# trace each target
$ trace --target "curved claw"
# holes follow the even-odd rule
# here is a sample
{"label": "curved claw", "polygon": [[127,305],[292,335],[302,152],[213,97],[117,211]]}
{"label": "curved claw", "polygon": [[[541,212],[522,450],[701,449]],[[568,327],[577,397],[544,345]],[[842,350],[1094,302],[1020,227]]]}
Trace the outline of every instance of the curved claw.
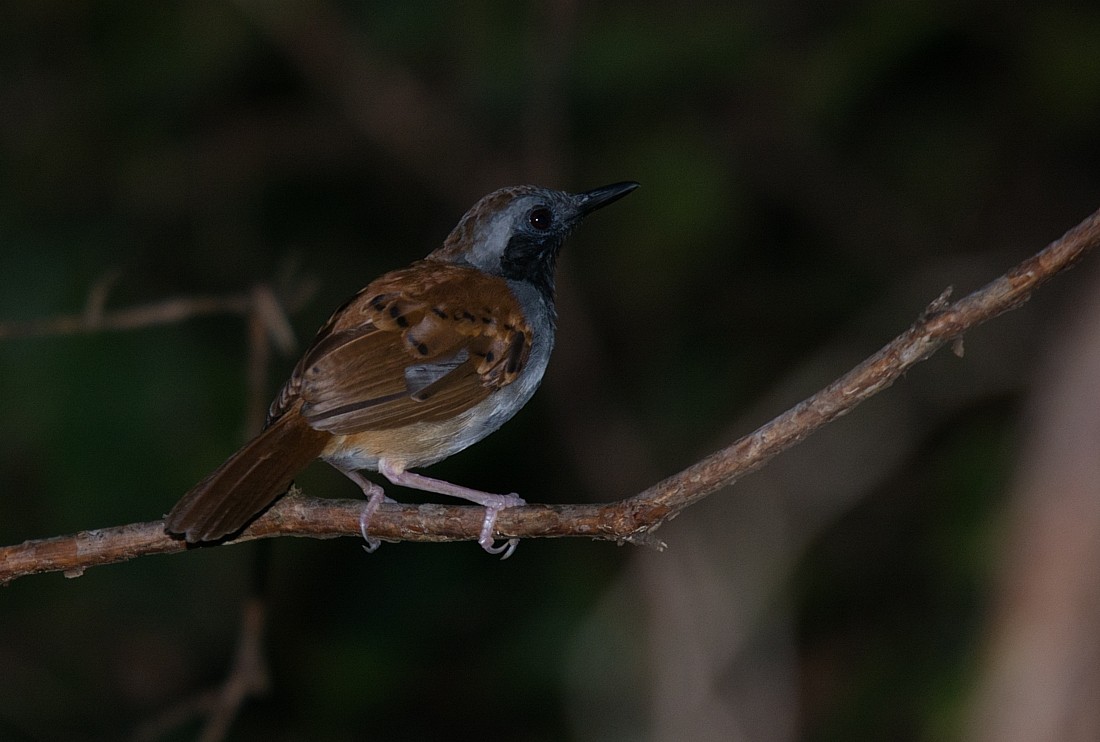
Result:
{"label": "curved claw", "polygon": [[374,552],[381,544],[381,540],[368,535],[368,529],[370,521],[381,504],[386,498],[380,487],[377,490],[372,492],[368,498],[361,513],[359,521],[360,532],[365,542],[363,549],[369,554]]}
{"label": "curved claw", "polygon": [[503,553],[502,560],[509,558],[515,551],[519,542],[519,538],[510,538],[501,546],[496,546],[493,534],[494,527],[498,515],[500,511],[509,507],[523,506],[526,501],[514,494],[509,495],[499,495],[499,500],[485,507],[485,515],[479,537],[478,542],[487,553],[495,555]]}
{"label": "curved claw", "polygon": [[509,558],[515,551],[519,543],[520,539],[516,538],[512,538],[507,540],[502,546],[496,546],[494,542],[490,541],[489,545],[482,544],[483,549],[488,553],[495,555],[503,552],[502,561]]}
{"label": "curved claw", "polygon": [[369,500],[361,515],[359,522],[360,532],[365,542],[363,546],[364,551],[369,554],[378,549],[381,544],[381,540],[377,538],[369,536],[368,531],[369,522],[378,505],[372,508]]}

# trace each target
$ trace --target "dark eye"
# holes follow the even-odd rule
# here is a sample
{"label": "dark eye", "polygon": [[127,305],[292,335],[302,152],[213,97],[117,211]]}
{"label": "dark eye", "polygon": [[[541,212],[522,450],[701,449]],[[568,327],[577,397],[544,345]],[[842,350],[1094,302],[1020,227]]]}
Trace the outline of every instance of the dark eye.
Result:
{"label": "dark eye", "polygon": [[553,221],[553,215],[550,209],[543,207],[537,207],[530,212],[528,219],[530,225],[534,228],[540,231],[548,230],[551,226]]}

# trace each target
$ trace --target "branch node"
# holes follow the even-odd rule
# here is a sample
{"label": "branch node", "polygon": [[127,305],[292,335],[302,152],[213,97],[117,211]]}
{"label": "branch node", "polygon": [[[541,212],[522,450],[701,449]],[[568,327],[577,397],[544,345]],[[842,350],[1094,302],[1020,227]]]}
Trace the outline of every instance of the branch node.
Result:
{"label": "branch node", "polygon": [[920,316],[919,321],[924,321],[941,312],[949,306],[951,297],[954,291],[954,287],[950,285],[943,290],[939,296],[935,299],[925,308]]}
{"label": "branch node", "polygon": [[252,311],[263,327],[270,339],[283,355],[288,355],[292,353],[296,344],[295,335],[288,317],[282,306],[269,285],[260,284],[252,288],[251,297]]}
{"label": "branch node", "polygon": [[643,530],[632,534],[623,538],[616,540],[616,544],[620,546],[627,544],[650,549],[659,552],[665,551],[668,547],[667,543],[660,539],[650,530]]}
{"label": "branch node", "polygon": [[89,329],[98,329],[103,324],[105,315],[105,308],[108,296],[120,276],[117,271],[110,271],[98,279],[93,285],[87,296],[83,314],[84,325]]}

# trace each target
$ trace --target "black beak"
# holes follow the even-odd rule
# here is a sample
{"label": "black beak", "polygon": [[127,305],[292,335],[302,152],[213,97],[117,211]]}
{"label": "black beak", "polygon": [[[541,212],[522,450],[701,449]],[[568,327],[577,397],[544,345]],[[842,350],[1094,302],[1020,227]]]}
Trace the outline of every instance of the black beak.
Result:
{"label": "black beak", "polygon": [[605,186],[573,195],[578,214],[582,217],[625,196],[640,186],[637,182],[628,181]]}

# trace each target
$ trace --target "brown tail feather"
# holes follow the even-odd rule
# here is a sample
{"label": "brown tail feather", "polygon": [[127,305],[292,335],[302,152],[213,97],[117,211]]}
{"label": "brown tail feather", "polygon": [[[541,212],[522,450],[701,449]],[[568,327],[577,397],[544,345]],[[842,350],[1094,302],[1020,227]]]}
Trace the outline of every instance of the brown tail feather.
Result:
{"label": "brown tail feather", "polygon": [[183,534],[188,542],[217,540],[238,531],[288,489],[294,477],[320,454],[330,434],[312,429],[295,410],[291,410],[244,446],[218,468],[196,485],[174,506],[164,520],[167,532]]}

